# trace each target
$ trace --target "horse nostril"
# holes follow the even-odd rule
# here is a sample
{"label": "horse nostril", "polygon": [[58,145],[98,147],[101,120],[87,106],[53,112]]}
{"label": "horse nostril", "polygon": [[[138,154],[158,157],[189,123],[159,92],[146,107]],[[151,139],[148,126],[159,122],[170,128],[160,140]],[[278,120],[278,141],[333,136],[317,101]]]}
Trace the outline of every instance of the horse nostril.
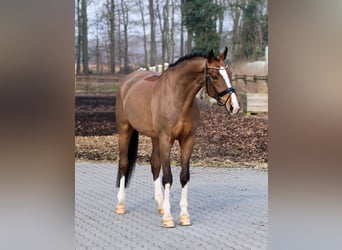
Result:
{"label": "horse nostril", "polygon": [[232,105],[230,105],[230,112],[232,113],[234,109]]}

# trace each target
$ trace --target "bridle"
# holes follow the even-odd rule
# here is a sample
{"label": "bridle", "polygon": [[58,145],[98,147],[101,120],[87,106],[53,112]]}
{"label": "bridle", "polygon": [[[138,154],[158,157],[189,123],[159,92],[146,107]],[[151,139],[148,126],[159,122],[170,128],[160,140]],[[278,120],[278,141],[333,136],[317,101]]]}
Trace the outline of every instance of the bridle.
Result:
{"label": "bridle", "polygon": [[[211,86],[215,93],[214,99],[215,98],[216,100],[218,105],[221,106],[225,105],[226,108],[226,104],[232,93],[236,93],[235,88],[233,87],[227,88],[224,90],[220,92],[218,92],[211,80],[210,77],[210,75],[208,73],[208,69],[213,69],[220,70],[223,68],[213,67],[208,67],[207,63],[206,66],[206,70],[205,74],[206,82],[206,90],[208,95],[209,95],[208,86],[209,85]],[[230,93],[230,95],[226,98],[225,102],[222,102],[221,99],[226,93]],[[229,67],[227,66],[226,66],[225,69]]]}

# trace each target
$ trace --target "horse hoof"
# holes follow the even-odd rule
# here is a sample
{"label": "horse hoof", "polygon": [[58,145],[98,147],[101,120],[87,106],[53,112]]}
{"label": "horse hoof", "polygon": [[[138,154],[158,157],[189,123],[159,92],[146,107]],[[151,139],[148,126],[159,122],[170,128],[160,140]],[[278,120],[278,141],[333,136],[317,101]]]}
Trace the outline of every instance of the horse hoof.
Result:
{"label": "horse hoof", "polygon": [[158,208],[158,211],[160,215],[163,215],[163,208]]}
{"label": "horse hoof", "polygon": [[126,212],[125,205],[124,204],[121,204],[117,205],[117,206],[115,210],[116,213],[119,214],[125,214]]}
{"label": "horse hoof", "polygon": [[190,217],[187,215],[183,215],[179,217],[180,225],[185,226],[191,226]]}
{"label": "horse hoof", "polygon": [[172,217],[167,217],[169,218],[163,218],[162,221],[162,226],[166,228],[174,228],[175,226],[174,221]]}

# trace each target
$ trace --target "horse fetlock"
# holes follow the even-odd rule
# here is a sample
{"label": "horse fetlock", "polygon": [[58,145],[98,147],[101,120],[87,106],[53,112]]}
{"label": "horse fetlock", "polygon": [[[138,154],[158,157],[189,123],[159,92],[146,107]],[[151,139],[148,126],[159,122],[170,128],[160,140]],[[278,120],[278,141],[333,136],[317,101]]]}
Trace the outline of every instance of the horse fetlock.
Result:
{"label": "horse fetlock", "polygon": [[165,214],[164,213],[164,209],[162,207],[158,207],[158,213],[161,215]]}
{"label": "horse fetlock", "polygon": [[159,178],[158,176],[155,180],[154,185],[155,183],[155,201],[156,201],[158,206],[158,210],[159,214],[163,214],[163,196],[161,187],[161,183]]}
{"label": "horse fetlock", "polygon": [[158,209],[159,214],[163,214],[164,213],[163,206],[163,200],[162,196],[160,197],[155,197],[156,203],[157,201]]}

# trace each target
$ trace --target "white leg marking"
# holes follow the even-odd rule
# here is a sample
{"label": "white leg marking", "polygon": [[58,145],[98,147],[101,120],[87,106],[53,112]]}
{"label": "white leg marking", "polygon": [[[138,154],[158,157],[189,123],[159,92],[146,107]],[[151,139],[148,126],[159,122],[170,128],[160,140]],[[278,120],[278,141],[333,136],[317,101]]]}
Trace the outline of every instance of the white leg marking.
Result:
{"label": "white leg marking", "polygon": [[188,204],[187,201],[188,186],[188,182],[182,189],[180,205],[181,209],[180,216],[189,216],[187,209]]}
{"label": "white leg marking", "polygon": [[163,205],[164,213],[163,218],[173,217],[172,216],[170,210],[170,184],[168,183],[166,184],[165,185],[165,192]]}
{"label": "white leg marking", "polygon": [[163,197],[161,183],[159,176],[154,182],[155,188],[155,199],[158,205],[158,209],[159,211],[160,212],[162,211],[160,210],[159,209],[162,209],[163,199]]}
{"label": "white leg marking", "polygon": [[124,203],[125,195],[125,190],[124,192],[125,186],[125,176],[122,176],[120,180],[120,186],[119,191],[117,196],[118,200],[118,204],[122,204]]}

